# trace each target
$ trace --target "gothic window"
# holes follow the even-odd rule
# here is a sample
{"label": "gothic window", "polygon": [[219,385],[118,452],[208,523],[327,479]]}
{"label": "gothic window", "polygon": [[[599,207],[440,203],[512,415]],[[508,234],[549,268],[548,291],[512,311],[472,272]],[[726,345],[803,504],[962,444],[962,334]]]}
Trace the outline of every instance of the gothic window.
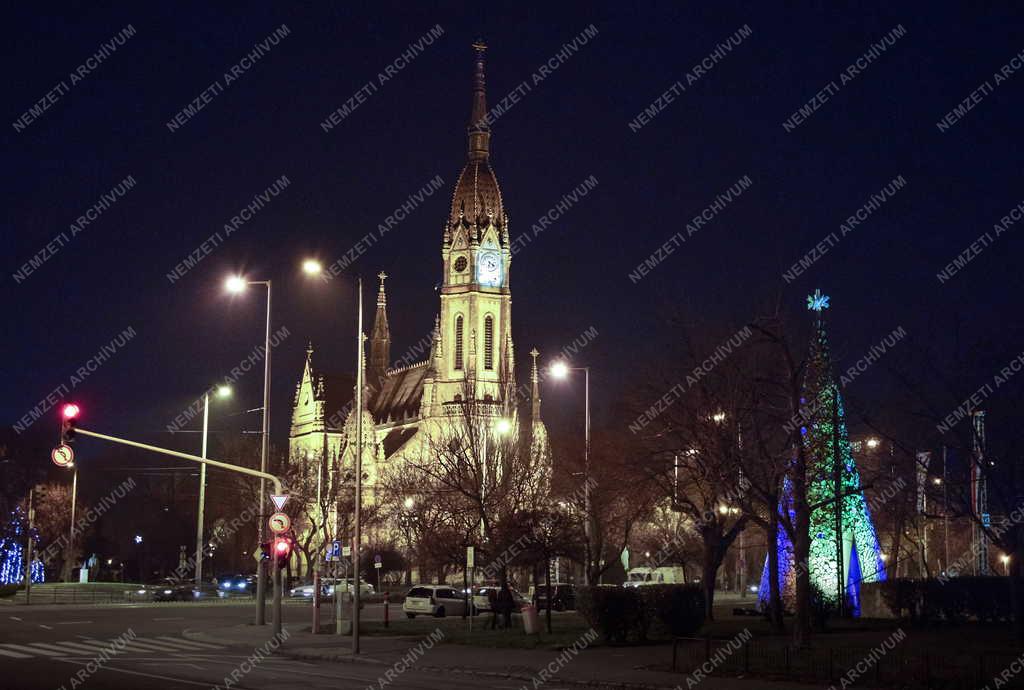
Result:
{"label": "gothic window", "polygon": [[454,368],[457,370],[463,370],[463,317],[460,315],[456,317],[455,326]]}
{"label": "gothic window", "polygon": [[493,316],[489,315],[485,316],[484,333],[484,368],[487,370],[493,370],[494,366],[494,323]]}

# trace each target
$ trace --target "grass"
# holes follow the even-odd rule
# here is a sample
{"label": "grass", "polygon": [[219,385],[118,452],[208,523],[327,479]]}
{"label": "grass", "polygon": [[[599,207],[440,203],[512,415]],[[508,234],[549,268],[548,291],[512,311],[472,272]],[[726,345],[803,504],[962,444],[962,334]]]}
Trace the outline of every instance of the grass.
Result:
{"label": "grass", "polygon": [[527,635],[523,630],[521,617],[514,614],[511,630],[490,629],[490,614],[473,617],[471,633],[469,629],[469,620],[458,617],[437,618],[420,616],[411,620],[404,617],[391,621],[390,627],[386,628],[381,621],[363,622],[362,632],[367,635],[402,635],[425,637],[439,629],[444,635],[443,643],[492,648],[537,649],[558,649],[572,645],[590,628],[582,618],[574,612],[552,614],[552,633],[547,634],[544,616],[540,618],[542,632],[535,635]]}

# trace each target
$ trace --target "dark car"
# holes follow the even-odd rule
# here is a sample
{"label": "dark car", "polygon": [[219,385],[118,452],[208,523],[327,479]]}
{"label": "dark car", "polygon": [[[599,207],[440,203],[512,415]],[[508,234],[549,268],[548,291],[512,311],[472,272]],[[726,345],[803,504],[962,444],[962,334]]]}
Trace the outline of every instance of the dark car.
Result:
{"label": "dark car", "polygon": [[[556,611],[575,610],[575,586],[570,584],[552,584],[553,596],[550,597],[552,610]],[[548,591],[546,586],[542,585],[536,588],[534,596],[538,611],[548,608]]]}
{"label": "dark car", "polygon": [[231,574],[222,576],[217,579],[217,588],[227,595],[250,595],[255,593],[256,585],[256,575]]}
{"label": "dark car", "polygon": [[224,594],[211,584],[203,584],[197,587],[192,579],[182,580],[176,580],[172,578],[167,578],[151,588],[153,601],[193,601],[220,597]]}

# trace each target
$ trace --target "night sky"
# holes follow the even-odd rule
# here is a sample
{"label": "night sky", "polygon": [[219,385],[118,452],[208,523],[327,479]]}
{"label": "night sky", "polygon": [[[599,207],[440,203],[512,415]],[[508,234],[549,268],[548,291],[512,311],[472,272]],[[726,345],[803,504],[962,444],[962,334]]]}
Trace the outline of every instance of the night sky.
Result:
{"label": "night sky", "polygon": [[[513,324],[520,378],[526,375],[532,346],[550,356],[592,326],[601,334],[576,359],[594,368],[594,401],[605,413],[676,337],[667,319],[676,310],[726,333],[778,302],[802,324],[804,297],[818,287],[832,296],[831,335],[840,364],[848,363],[895,328],[944,342],[954,318],[976,340],[997,340],[1018,351],[1022,237],[1014,225],[944,285],[935,275],[1022,201],[1020,129],[1024,68],[996,85],[992,75],[1021,53],[1022,9],[932,3],[838,10],[829,3],[752,8],[749,3],[617,3],[449,4],[248,3],[233,9],[202,4],[72,4],[40,10],[22,2],[5,17],[3,316],[1,418],[11,426],[127,327],[138,334],[69,394],[84,407],[83,427],[176,444],[158,431],[262,341],[264,299],[260,288],[238,298],[224,294],[223,279],[232,272],[274,282],[274,326],[292,333],[273,354],[272,439],[285,443],[291,400],[309,339],[324,370],[350,371],[354,360],[354,274],[363,274],[370,314],[378,270],[387,270],[393,357],[428,333],[438,308],[441,234],[454,184],[465,159],[474,39],[486,41],[489,106],[528,79],[532,88],[492,126],[492,156],[515,238],[590,175],[599,185],[515,255],[512,266]],[[297,268],[309,254],[332,263],[438,174],[444,184],[330,284],[308,281]],[[790,284],[781,275],[889,182],[901,174],[908,184]],[[283,174],[292,183],[180,279],[171,284],[167,273]],[[638,283],[629,274],[743,175],[754,183]],[[13,274],[129,174],[138,184],[19,283]],[[283,24],[290,32],[174,132],[166,124]],[[898,26],[904,34],[790,132],[782,124]],[[564,386],[543,391],[547,418],[576,424],[580,390]],[[136,33],[73,86],[68,76],[129,24]],[[533,73],[592,24],[599,32],[535,86]],[[262,374],[258,368],[241,379],[231,413],[260,405]],[[382,85],[377,75],[438,24],[444,32]],[[752,31],[692,84],[690,70],[745,25]],[[378,86],[351,114],[326,133],[319,124],[372,80]],[[637,132],[628,125],[678,80],[687,87]],[[935,125],[987,81],[993,87],[944,133]],[[12,124],[63,81],[70,87],[20,131]],[[214,427],[258,427],[258,417],[215,415]],[[31,428],[55,425],[52,410]]]}

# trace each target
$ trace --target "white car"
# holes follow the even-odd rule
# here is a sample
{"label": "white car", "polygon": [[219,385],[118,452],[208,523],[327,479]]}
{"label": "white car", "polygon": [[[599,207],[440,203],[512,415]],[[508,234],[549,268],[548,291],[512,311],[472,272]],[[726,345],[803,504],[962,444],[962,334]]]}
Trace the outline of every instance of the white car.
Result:
{"label": "white car", "polygon": [[[497,586],[485,586],[474,589],[472,597],[472,606],[473,616],[483,612],[487,612],[491,611],[489,595],[489,591],[493,590],[497,597],[499,589]],[[514,588],[510,588],[515,606],[515,610],[519,610],[525,605],[530,602],[524,597]]]}
{"label": "white car", "polygon": [[408,618],[414,618],[418,615],[428,615],[437,617],[454,616],[460,616],[464,613],[466,604],[463,593],[453,587],[442,585],[422,585],[411,588],[406,595],[403,604],[403,610]]}

